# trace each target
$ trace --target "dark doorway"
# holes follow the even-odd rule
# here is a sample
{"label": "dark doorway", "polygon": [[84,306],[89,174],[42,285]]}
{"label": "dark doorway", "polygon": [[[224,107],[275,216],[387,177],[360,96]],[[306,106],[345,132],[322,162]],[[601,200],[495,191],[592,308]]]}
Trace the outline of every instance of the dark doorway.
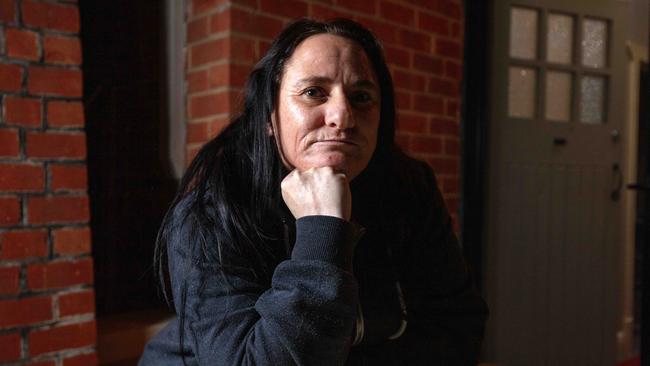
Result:
{"label": "dark doorway", "polygon": [[98,318],[125,312],[162,306],[156,287],[152,269],[153,248],[158,227],[176,188],[171,175],[168,154],[168,128],[165,97],[165,42],[164,1],[100,0],[80,2],[83,52],[84,100],[87,124],[88,166],[97,313]]}
{"label": "dark doorway", "polygon": [[650,252],[649,248],[650,242],[650,108],[646,101],[650,100],[650,70],[649,63],[644,63],[641,69],[639,104],[639,129],[638,152],[638,172],[637,183],[629,187],[638,190],[637,201],[636,228],[635,279],[635,337],[639,342],[642,366],[650,366]]}

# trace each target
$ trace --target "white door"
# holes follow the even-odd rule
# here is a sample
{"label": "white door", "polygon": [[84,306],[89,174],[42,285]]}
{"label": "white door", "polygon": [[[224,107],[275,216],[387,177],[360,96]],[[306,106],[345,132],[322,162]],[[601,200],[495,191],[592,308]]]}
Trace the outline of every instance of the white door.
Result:
{"label": "white door", "polygon": [[622,182],[620,133],[624,120],[625,2],[613,0],[519,0],[495,0],[493,4],[491,50],[489,152],[488,168],[489,176],[486,241],[486,294],[491,310],[484,355],[486,359],[506,366],[529,365],[577,366],[586,365],[614,365],[616,353],[616,334],[621,312],[620,228],[621,208],[619,197]]}

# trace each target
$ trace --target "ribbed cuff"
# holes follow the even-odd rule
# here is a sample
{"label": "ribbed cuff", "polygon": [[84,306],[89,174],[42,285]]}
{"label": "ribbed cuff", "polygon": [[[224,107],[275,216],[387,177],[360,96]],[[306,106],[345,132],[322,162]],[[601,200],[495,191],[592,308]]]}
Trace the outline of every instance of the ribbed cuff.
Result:
{"label": "ribbed cuff", "polygon": [[355,244],[356,230],[355,226],[349,222],[339,218],[330,216],[306,216],[296,220],[296,239],[294,247],[292,251],[292,259],[323,260],[334,264],[345,270],[352,271],[352,262],[353,252]]}

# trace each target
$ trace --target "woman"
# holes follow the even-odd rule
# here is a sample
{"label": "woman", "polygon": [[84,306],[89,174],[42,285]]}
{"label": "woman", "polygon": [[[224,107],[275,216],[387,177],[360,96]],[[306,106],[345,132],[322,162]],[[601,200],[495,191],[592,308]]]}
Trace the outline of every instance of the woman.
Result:
{"label": "woman", "polygon": [[473,289],[435,179],[427,165],[404,156],[394,144],[395,105],[391,78],[378,40],[362,26],[346,19],[323,23],[301,19],[285,28],[252,72],[246,85],[243,112],[218,136],[204,146],[190,166],[160,231],[157,256],[164,285],[167,271],[177,317],[147,345],[140,365],[468,365],[476,362],[486,316],[485,304]]}

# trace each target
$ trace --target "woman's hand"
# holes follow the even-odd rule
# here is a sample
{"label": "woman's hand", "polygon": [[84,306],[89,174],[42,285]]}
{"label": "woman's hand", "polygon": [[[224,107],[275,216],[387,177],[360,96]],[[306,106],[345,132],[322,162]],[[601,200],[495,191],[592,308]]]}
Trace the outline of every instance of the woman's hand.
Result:
{"label": "woman's hand", "polygon": [[351,214],[351,195],[349,183],[345,174],[335,173],[331,166],[308,169],[304,171],[293,170],[281,183],[282,196],[286,204],[296,219],[306,216],[317,215],[334,216],[349,221]]}

